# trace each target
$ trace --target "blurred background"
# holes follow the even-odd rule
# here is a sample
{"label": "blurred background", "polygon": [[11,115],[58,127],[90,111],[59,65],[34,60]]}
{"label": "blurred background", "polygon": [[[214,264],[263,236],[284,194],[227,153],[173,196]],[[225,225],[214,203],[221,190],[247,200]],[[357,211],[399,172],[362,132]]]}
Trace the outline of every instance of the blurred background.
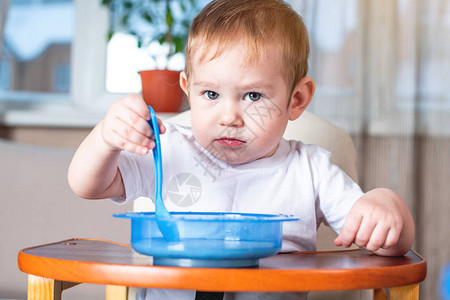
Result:
{"label": "blurred background", "polygon": [[[165,1],[154,1],[58,0],[0,0],[0,171],[0,200],[5,208],[0,213],[0,232],[2,253],[0,265],[0,298],[26,298],[26,276],[17,269],[15,258],[20,248],[80,235],[84,237],[106,237],[127,243],[128,231],[116,222],[113,230],[80,229],[77,223],[81,217],[84,223],[99,222],[98,215],[78,213],[76,209],[90,211],[95,206],[103,215],[105,222],[111,218],[108,210],[124,210],[107,204],[88,204],[82,200],[76,202],[66,183],[66,169],[75,148],[104,114],[111,103],[129,92],[139,93],[143,87],[137,71],[145,69],[160,69],[183,70],[184,62],[182,39],[191,19],[208,1],[170,1],[170,7],[164,6]],[[292,7],[302,15],[310,33],[311,50],[309,73],[317,83],[316,95],[308,110],[330,121],[350,133],[357,148],[359,182],[364,190],[386,186],[397,191],[407,203],[414,216],[417,230],[414,247],[428,262],[428,274],[420,289],[421,299],[439,299],[438,280],[443,266],[450,261],[450,200],[450,2],[446,0],[290,0]],[[49,184],[48,189],[29,189],[44,201],[57,195],[61,209],[69,207],[68,214],[74,218],[72,230],[55,233],[61,220],[55,217],[24,213],[30,205],[40,204],[25,194],[31,184],[42,185],[59,179],[59,186]],[[11,232],[10,226],[20,227],[20,218],[32,218],[35,231],[29,236],[29,228]],[[173,25],[171,42],[166,41],[168,11]],[[41,181],[33,182],[27,178],[34,171]],[[16,224],[10,224],[12,211],[17,212]],[[161,24],[156,18],[159,13],[165,17]],[[13,244],[12,251],[6,249],[5,243]],[[36,159],[46,162],[36,166]]]}

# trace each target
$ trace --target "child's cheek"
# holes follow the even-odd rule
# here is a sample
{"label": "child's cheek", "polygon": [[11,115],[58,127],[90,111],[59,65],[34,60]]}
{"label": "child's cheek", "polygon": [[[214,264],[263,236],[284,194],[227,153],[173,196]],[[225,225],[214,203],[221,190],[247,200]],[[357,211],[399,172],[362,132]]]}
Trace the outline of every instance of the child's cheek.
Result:
{"label": "child's cheek", "polygon": [[273,101],[266,99],[253,103],[251,103],[244,108],[244,117],[245,123],[249,130],[251,130],[258,134],[266,133],[272,129],[273,124],[277,122],[283,115],[283,110]]}

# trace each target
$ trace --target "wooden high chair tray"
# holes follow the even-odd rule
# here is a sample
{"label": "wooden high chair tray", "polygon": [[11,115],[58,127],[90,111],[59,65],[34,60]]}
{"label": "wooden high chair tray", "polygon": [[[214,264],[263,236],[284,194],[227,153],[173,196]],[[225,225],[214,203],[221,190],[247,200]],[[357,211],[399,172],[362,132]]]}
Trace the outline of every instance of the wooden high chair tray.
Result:
{"label": "wooden high chair tray", "polygon": [[186,289],[208,291],[265,291],[269,292],[286,291],[313,291],[369,289],[415,285],[424,280],[426,273],[426,261],[412,250],[402,257],[381,257],[362,249],[339,251],[313,252],[300,252],[281,254],[272,257],[261,259],[259,267],[238,269],[196,268],[153,266],[151,257],[138,254],[130,246],[103,240],[87,239],[71,239],[60,242],[23,249],[18,253],[18,266],[24,273],[65,282],[177,289]]}

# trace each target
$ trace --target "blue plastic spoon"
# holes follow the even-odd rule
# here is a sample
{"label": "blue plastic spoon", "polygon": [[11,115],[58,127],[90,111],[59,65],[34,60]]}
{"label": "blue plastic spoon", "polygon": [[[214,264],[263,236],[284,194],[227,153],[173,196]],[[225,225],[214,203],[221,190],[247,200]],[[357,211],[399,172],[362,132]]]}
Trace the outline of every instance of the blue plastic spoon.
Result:
{"label": "blue plastic spoon", "polygon": [[161,151],[160,134],[155,112],[151,106],[148,106],[150,113],[150,119],[148,122],[150,126],[153,131],[154,136],[154,140],[156,145],[152,152],[153,152],[153,155],[155,167],[155,217],[159,228],[164,238],[168,241],[179,241],[179,234],[177,225],[175,221],[165,206],[163,201],[162,194],[162,182],[163,176],[162,172]]}

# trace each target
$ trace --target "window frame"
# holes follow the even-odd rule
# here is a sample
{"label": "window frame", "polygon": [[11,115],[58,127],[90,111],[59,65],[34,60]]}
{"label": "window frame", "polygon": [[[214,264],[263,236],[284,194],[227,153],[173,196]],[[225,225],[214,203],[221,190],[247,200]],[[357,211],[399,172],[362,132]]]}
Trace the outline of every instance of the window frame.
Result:
{"label": "window frame", "polygon": [[102,119],[107,110],[113,102],[127,94],[123,93],[111,93],[106,91],[106,67],[107,35],[109,20],[109,9],[98,0],[74,0],[75,16],[75,30],[71,48],[71,85],[69,93],[52,93],[14,92],[4,91],[0,92],[0,125],[7,126],[39,126],[62,127],[92,127]]}
{"label": "window frame", "polygon": [[71,95],[73,104],[79,107],[89,110],[100,110],[104,111],[116,100],[126,95],[125,93],[111,93],[106,90],[106,68],[107,46],[107,34],[110,14],[109,9],[105,6],[101,5],[100,1],[84,0],[75,0],[76,20],[75,33],[75,37],[72,48],[72,59],[71,64],[72,68],[71,91]]}

